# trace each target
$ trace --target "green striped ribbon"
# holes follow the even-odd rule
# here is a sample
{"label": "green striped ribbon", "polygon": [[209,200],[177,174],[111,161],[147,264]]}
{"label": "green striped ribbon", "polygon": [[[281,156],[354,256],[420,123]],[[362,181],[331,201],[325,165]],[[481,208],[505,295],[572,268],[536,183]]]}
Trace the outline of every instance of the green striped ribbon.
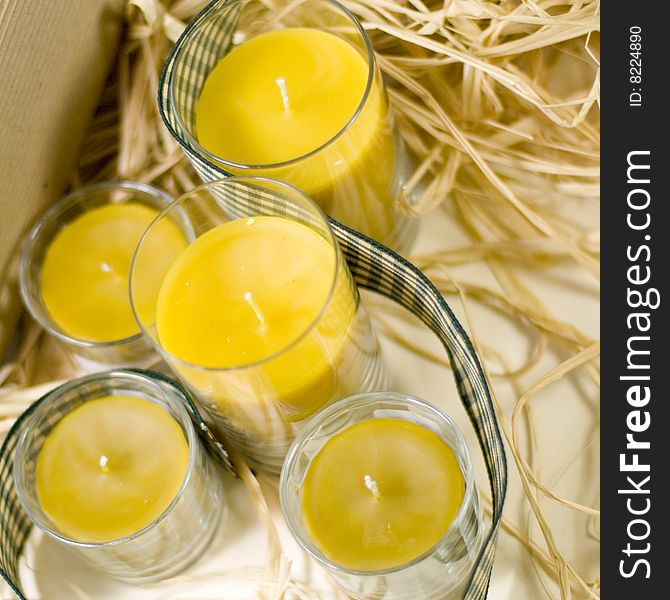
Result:
{"label": "green striped ribbon", "polygon": [[[469,339],[441,294],[424,274],[397,254],[360,234],[336,222],[330,221],[357,284],[391,299],[416,315],[439,337],[450,358],[460,397],[474,427],[484,456],[490,482],[492,498],[492,521],[464,596],[464,600],[483,600],[487,594],[507,482],[507,472],[504,448],[486,381],[475,351]],[[7,435],[0,450],[0,572],[21,600],[26,600],[18,575],[20,557],[32,524],[19,502],[13,482],[12,473],[15,449],[21,424],[40,402],[48,401],[51,392],[22,414]],[[167,385],[174,386],[180,391],[204,442],[215,457],[230,468],[225,452],[212,436],[197,409],[188,396],[175,382],[158,374],[151,374]],[[275,214],[279,211],[271,206],[277,203],[277,196],[259,188],[253,195],[245,185],[246,197],[240,192],[236,197],[242,212],[245,206]]]}
{"label": "green striped ribbon", "polygon": [[[487,384],[473,346],[441,294],[419,270],[390,250],[336,222],[331,222],[358,285],[389,297],[415,314],[439,337],[449,354],[460,397],[474,427],[484,456],[490,483],[492,502],[492,522],[463,600],[483,600],[487,595],[507,483],[507,469],[504,448]],[[198,97],[207,76],[218,62],[230,49],[240,9],[240,2],[225,0],[214,0],[191,21],[172,49],[165,63],[159,84],[158,104],[160,113],[165,125],[181,147],[203,181],[214,181],[230,174],[200,154],[197,150],[188,131],[192,131]]]}

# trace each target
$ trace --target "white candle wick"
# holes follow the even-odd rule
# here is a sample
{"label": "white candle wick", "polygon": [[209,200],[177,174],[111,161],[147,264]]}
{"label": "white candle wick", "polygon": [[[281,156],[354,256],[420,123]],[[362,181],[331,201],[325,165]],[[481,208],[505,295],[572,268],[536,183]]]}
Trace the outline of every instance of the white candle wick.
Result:
{"label": "white candle wick", "polygon": [[278,77],[275,81],[279,89],[282,101],[285,111],[290,111],[289,97],[285,79],[282,77]]}
{"label": "white candle wick", "polygon": [[100,457],[99,464],[101,469],[104,474],[108,474],[109,472],[108,462],[108,458],[105,454]]}
{"label": "white candle wick", "polygon": [[253,311],[260,324],[260,331],[265,333],[266,327],[265,320],[263,314],[255,301],[251,292],[247,290],[243,296],[244,300],[249,304]]}
{"label": "white candle wick", "polygon": [[366,474],[364,477],[364,483],[367,489],[369,489],[372,493],[374,500],[378,502],[380,499],[380,494],[378,486],[376,482],[370,476]]}

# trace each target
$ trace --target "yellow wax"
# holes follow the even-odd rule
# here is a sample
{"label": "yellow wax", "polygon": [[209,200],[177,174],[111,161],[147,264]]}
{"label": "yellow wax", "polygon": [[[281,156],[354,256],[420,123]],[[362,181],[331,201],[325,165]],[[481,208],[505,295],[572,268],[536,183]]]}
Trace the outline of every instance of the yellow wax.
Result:
{"label": "yellow wax", "polygon": [[[220,61],[207,78],[197,105],[196,126],[198,140],[205,149],[223,160],[246,165],[271,165],[303,157],[333,139],[347,124],[356,111],[364,96],[368,78],[368,64],[357,49],[336,35],[315,29],[287,28],[259,35],[236,47]],[[255,169],[253,174],[270,176],[293,184],[318,202],[324,210],[345,223],[383,241],[394,228],[393,193],[395,161],[392,131],[385,100],[375,79],[364,107],[352,125],[339,137],[319,152],[294,164],[272,168]],[[245,170],[225,164],[225,170],[241,175]]]}
{"label": "yellow wax", "polygon": [[345,568],[367,571],[394,568],[411,561],[431,549],[445,534],[459,511],[464,495],[464,479],[453,451],[438,435],[426,428],[406,421],[386,418],[358,422],[329,439],[310,464],[303,484],[301,500],[302,515],[309,534],[315,544],[328,559]]}
{"label": "yellow wax", "polygon": [[63,535],[80,542],[105,542],[128,536],[144,528],[161,515],[175,497],[185,477],[188,461],[188,444],[180,425],[164,409],[145,399],[127,396],[109,396],[86,402],[64,417],[47,437],[38,457],[36,469],[36,481],[38,497],[43,510]]}
{"label": "yellow wax", "polygon": [[[157,332],[161,345],[174,356],[189,363],[217,369],[241,367],[264,361],[247,373],[251,382],[257,381],[263,390],[270,390],[277,401],[296,409],[309,409],[329,399],[333,376],[333,361],[345,339],[355,311],[354,296],[340,276],[336,277],[336,254],[331,244],[313,229],[285,218],[263,216],[228,222],[209,231],[184,250],[167,272],[160,289],[156,311]],[[339,304],[324,319],[318,319],[332,291]],[[195,372],[182,369],[182,376],[197,378]]]}
{"label": "yellow wax", "polygon": [[[132,314],[128,289],[130,266],[135,249],[143,233],[158,214],[157,210],[142,204],[130,202],[122,204],[110,204],[89,210],[63,227],[47,248],[41,275],[41,292],[44,303],[52,319],[66,333],[76,338],[99,342],[119,340],[139,333],[139,328]],[[156,234],[152,235],[146,250],[157,264],[171,251],[185,247],[185,240],[177,225],[165,220],[157,226]]]}

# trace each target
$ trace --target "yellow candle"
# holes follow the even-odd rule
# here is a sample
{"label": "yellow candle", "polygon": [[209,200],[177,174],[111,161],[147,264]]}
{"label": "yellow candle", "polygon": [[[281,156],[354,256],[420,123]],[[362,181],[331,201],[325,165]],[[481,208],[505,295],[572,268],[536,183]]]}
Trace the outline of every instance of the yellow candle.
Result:
{"label": "yellow candle", "polygon": [[[333,364],[345,341],[356,307],[354,296],[339,268],[336,276],[336,254],[333,246],[316,231],[297,222],[281,217],[262,216],[232,221],[216,227],[200,237],[182,252],[164,277],[158,297],[156,312],[157,335],[163,348],[182,361],[212,369],[204,372],[177,365],[177,369],[195,388],[207,390],[213,401],[224,410],[235,403],[275,401],[293,412],[311,411],[330,398],[335,381]],[[235,376],[225,371],[239,368],[240,384],[231,391],[229,383]],[[334,306],[324,318],[319,319],[328,300]]]}
{"label": "yellow candle", "polygon": [[144,528],[162,514],[176,496],[185,477],[189,455],[188,444],[180,425],[162,408],[148,400],[127,396],[108,396],[84,403],[63,418],[47,437],[38,457],[36,469],[36,483],[39,501],[45,514],[51,519],[60,533],[74,540],[84,542],[105,542],[128,536]]}
{"label": "yellow candle", "polygon": [[[128,290],[129,271],[133,254],[142,234],[157,215],[158,210],[142,204],[130,202],[122,204],[110,204],[91,209],[64,226],[47,248],[41,274],[41,294],[46,308],[54,322],[66,333],[77,338],[97,342],[120,340],[138,333],[139,328],[132,314]],[[157,264],[173,251],[185,247],[186,242],[178,227],[166,220],[159,225],[160,231],[153,235],[148,250]]]}
{"label": "yellow candle", "polygon": [[[344,128],[355,113],[364,96],[370,67],[358,50],[336,35],[315,29],[303,28],[287,28],[262,34],[236,47],[218,63],[205,82],[196,110],[196,130],[199,143],[207,150],[223,160],[245,165],[274,165],[303,157],[299,162],[279,167],[253,170],[255,175],[266,175],[292,183],[319,203],[324,210],[345,223],[384,242],[393,234],[396,220],[393,207],[395,165],[394,142],[385,99],[375,78],[364,106],[354,122],[344,133],[319,152],[306,156],[330,141]],[[225,164],[225,169],[235,174],[242,174],[244,169]]]}
{"label": "yellow candle", "polygon": [[463,501],[465,483],[454,452],[438,435],[426,428],[407,421],[387,418],[379,418],[359,422],[338,433],[328,440],[310,464],[302,486],[301,511],[309,535],[324,556],[336,564],[349,569],[368,571],[389,569],[405,564],[430,550],[444,535],[456,516]]}

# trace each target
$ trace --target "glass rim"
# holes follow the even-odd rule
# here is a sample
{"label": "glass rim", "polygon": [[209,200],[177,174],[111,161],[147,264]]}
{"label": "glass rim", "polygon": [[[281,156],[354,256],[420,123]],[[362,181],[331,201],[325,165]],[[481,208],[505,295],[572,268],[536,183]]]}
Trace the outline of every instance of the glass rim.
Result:
{"label": "glass rim", "polygon": [[[141,237],[132,259],[129,280],[129,289],[132,312],[141,332],[160,354],[182,367],[196,369],[202,372],[230,372],[259,367],[272,361],[296,346],[310,333],[323,317],[333,297],[341,268],[348,268],[344,261],[336,238],[327,216],[315,202],[300,190],[288,183],[267,177],[253,176],[231,176],[203,183],[180,196],[158,214]],[[258,182],[271,184],[276,187],[285,188],[302,199],[314,210],[325,226],[327,237],[335,256],[334,266],[329,288],[325,298],[316,315],[303,330],[288,343],[272,353],[257,360],[242,364],[222,366],[205,366],[180,358],[167,350],[152,335],[139,317],[135,306],[133,290],[133,278],[137,259],[146,238],[152,231],[153,227],[173,209],[182,208],[181,203],[213,187],[229,183],[252,184]],[[276,217],[297,222],[289,216],[279,215]]]}
{"label": "glass rim", "polygon": [[[351,116],[343,126],[331,137],[314,149],[302,155],[281,162],[261,164],[241,163],[225,159],[211,152],[202,146],[182,119],[181,112],[176,103],[176,84],[175,69],[193,38],[204,24],[208,22],[211,16],[222,10],[227,9],[236,4],[241,4],[251,0],[234,0],[230,2],[225,2],[220,6],[211,6],[189,24],[184,31],[173,48],[172,57],[168,79],[168,96],[169,106],[175,116],[179,130],[192,150],[203,156],[216,166],[232,167],[234,169],[252,171],[278,169],[294,165],[319,153],[331,145],[353,126],[361,113],[370,95],[376,72],[376,60],[372,44],[362,24],[352,12],[337,0],[312,0],[330,4],[340,11],[354,26],[364,43],[366,53],[368,73],[366,84],[360,101]],[[199,89],[198,101],[202,90]]]}
{"label": "glass rim", "polygon": [[[114,370],[90,374],[65,383],[49,392],[30,407],[22,424],[14,452],[12,474],[17,495],[22,506],[32,523],[45,533],[69,546],[80,548],[106,548],[133,541],[160,524],[166,519],[183,496],[192,476],[196,457],[196,447],[199,442],[190,414],[182,402],[184,395],[180,390],[164,385],[149,375],[116,368]],[[170,417],[177,421],[185,435],[189,452],[185,475],[177,492],[166,508],[152,521],[134,533],[116,539],[99,542],[84,542],[72,539],[49,526],[44,519],[37,517],[25,499],[27,489],[23,483],[19,484],[19,463],[16,459],[20,452],[26,453],[26,439],[37,419],[48,410],[53,398],[73,390],[82,385],[108,379],[122,379],[139,381],[152,387],[157,393],[170,398],[175,406],[165,401],[178,415],[168,413]],[[85,403],[110,394],[99,395],[89,394],[76,408]],[[141,395],[141,398],[156,404],[153,399]],[[69,415],[72,410],[61,417],[54,427],[65,417]],[[36,502],[41,505],[35,488]]]}
{"label": "glass rim", "polygon": [[[288,451],[282,469],[279,482],[279,497],[281,509],[284,519],[293,537],[308,554],[327,569],[348,575],[361,576],[373,576],[388,575],[411,567],[425,560],[434,554],[438,548],[467,517],[468,507],[472,504],[476,491],[472,461],[470,453],[462,433],[455,423],[445,412],[428,402],[410,394],[390,391],[377,391],[356,394],[335,402],[312,417],[295,439]],[[363,406],[375,400],[387,400],[411,407],[417,407],[430,413],[454,434],[463,451],[461,457],[464,464],[457,458],[464,479],[465,487],[463,498],[458,511],[448,528],[436,543],[420,555],[399,565],[385,569],[371,570],[361,570],[348,568],[338,564],[329,559],[312,543],[308,536],[301,534],[287,512],[288,476],[295,468],[298,453],[315,429],[325,421],[347,411],[353,407]],[[441,439],[456,453],[456,449],[439,435]],[[371,417],[363,420],[371,420],[376,417]]]}
{"label": "glass rim", "polygon": [[[50,334],[68,344],[82,348],[97,349],[118,347],[140,341],[143,336],[141,328],[138,332],[126,337],[107,341],[95,341],[77,337],[67,333],[50,317],[47,307],[41,301],[34,301],[29,289],[32,278],[30,274],[35,249],[43,234],[46,226],[79,202],[85,202],[86,195],[92,192],[121,189],[141,192],[155,199],[161,204],[167,206],[173,202],[173,198],[166,192],[154,186],[141,182],[129,180],[112,180],[83,186],[71,192],[50,206],[39,218],[29,232],[21,248],[19,262],[19,292],[25,306],[32,317]],[[158,209],[158,207],[140,199],[135,200]],[[41,290],[41,281],[37,285]]]}

